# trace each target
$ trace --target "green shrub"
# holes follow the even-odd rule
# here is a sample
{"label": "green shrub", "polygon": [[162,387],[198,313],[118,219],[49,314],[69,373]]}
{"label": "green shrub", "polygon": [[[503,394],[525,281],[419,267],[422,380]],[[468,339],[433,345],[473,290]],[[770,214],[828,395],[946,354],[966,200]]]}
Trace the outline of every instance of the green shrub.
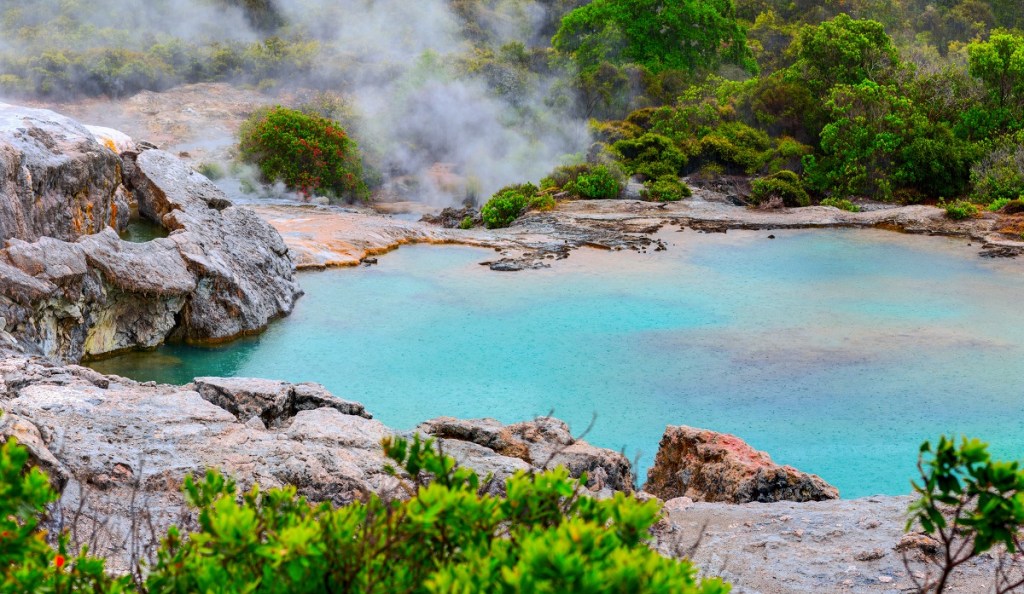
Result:
{"label": "green shrub", "polygon": [[1014,199],[1024,193],[1024,147],[1003,146],[993,150],[971,169],[970,177],[974,190],[974,195],[984,202],[1001,199]]}
{"label": "green shrub", "polygon": [[549,194],[538,194],[530,200],[528,208],[531,210],[546,211],[554,210],[557,204],[554,198]]}
{"label": "green shrub", "polygon": [[335,121],[279,106],[258,111],[243,124],[240,131],[240,152],[243,159],[256,165],[267,182],[281,181],[288,187],[306,195],[321,193],[333,198],[366,200],[370,195],[362,177],[363,171],[360,153],[357,145]]}
{"label": "green shrub", "polygon": [[56,550],[47,543],[46,534],[40,527],[40,520],[48,505],[59,497],[50,486],[46,475],[37,468],[28,469],[29,454],[14,438],[0,445],[0,594],[48,593],[117,594],[128,590],[131,581],[127,578],[116,579],[106,575],[103,561],[89,557],[85,549],[73,557],[68,550],[68,535],[58,535]]}
{"label": "green shrub", "polygon": [[666,176],[653,181],[649,181],[645,183],[645,187],[641,194],[642,198],[646,200],[665,202],[672,202],[681,200],[692,195],[690,188],[674,176]]}
{"label": "green shrub", "polygon": [[459,229],[466,230],[473,228],[474,224],[474,220],[472,216],[467,216],[459,223]]}
{"label": "green shrub", "polygon": [[996,212],[1001,210],[1008,204],[1013,201],[1008,198],[998,198],[992,202],[987,206],[987,210],[992,212]]}
{"label": "green shrub", "polygon": [[565,185],[563,189],[570,193],[586,199],[610,199],[617,198],[622,190],[622,184],[607,165],[598,165],[578,175],[575,180]]}
{"label": "green shrub", "polygon": [[922,477],[911,485],[918,498],[911,506],[906,529],[910,530],[917,526],[937,540],[936,548],[939,552],[931,562],[936,569],[919,579],[920,591],[941,593],[946,591],[951,573],[958,567],[985,553],[996,558],[998,582],[1006,586],[1001,592],[1016,591],[1024,582],[1016,583],[1020,568],[1021,531],[1024,527],[1024,471],[1017,462],[991,460],[987,444],[975,439],[963,438],[958,447],[953,438],[942,436],[936,445],[926,442],[921,446],[918,466]]}
{"label": "green shrub", "polygon": [[860,212],[860,207],[850,201],[850,200],[843,198],[830,197],[825,199],[821,200],[820,205],[833,207],[842,210],[853,212]]}
{"label": "green shrub", "polygon": [[485,225],[489,229],[508,227],[516,219],[528,208],[536,196],[538,191],[537,187],[528,183],[520,185],[508,186],[496,192],[488,202],[481,208],[481,216]]}
{"label": "green shrub", "polygon": [[940,202],[939,207],[945,209],[947,217],[954,220],[963,220],[975,217],[979,212],[978,206],[971,202],[964,200],[958,200],[947,202]]}
{"label": "green shrub", "polygon": [[620,158],[628,173],[642,176],[647,179],[652,180],[667,176],[678,176],[683,174],[688,158],[675,145],[672,140],[664,136],[652,133],[647,133],[637,138],[622,140],[614,143],[613,149]]}
{"label": "green shrub", "polygon": [[786,207],[801,207],[810,205],[811,200],[797,174],[788,170],[783,170],[764,178],[755,179],[751,184],[752,191],[750,199],[753,204],[764,204],[773,198],[780,198]]}
{"label": "green shrub", "polygon": [[538,474],[519,473],[507,480],[505,499],[481,493],[484,480],[416,437],[411,441],[384,440],[385,453],[414,481],[401,483],[410,500],[385,502],[373,495],[338,509],[328,504],[311,506],[290,487],[262,492],[256,487],[237,498],[234,483],[211,471],[203,481],[186,481],[187,499],[200,509],[200,530],[186,539],[172,529],[148,580],[150,592],[248,591],[262,593],[360,592],[364,593],[521,592],[608,592],[724,594],[729,588],[717,580],[698,580],[691,564],[664,558],[646,546],[647,532],[660,515],[658,505],[621,494],[601,502],[584,495],[584,482],[571,479],[564,467]]}

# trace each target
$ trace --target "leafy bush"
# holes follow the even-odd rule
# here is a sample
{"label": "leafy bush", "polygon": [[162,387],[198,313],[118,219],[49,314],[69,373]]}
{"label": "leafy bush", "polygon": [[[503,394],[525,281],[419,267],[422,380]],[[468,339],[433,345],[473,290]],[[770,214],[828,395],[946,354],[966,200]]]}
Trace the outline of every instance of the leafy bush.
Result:
{"label": "leafy bush", "polygon": [[1024,193],[1024,146],[1015,146],[1011,144],[1006,144],[991,151],[974,166],[970,173],[971,182],[974,188],[974,194],[982,201],[1004,199],[1014,199]]}
{"label": "leafy bush", "polygon": [[645,183],[645,188],[640,195],[646,200],[665,202],[671,202],[681,200],[692,195],[690,188],[674,176],[666,176],[653,181],[649,181]]}
{"label": "leafy bush", "polygon": [[811,200],[803,186],[799,176],[795,172],[784,170],[764,178],[755,179],[751,184],[752,193],[750,199],[753,204],[764,204],[775,198],[780,199],[786,207],[801,207],[810,205]]}
{"label": "leafy bush", "polygon": [[527,184],[508,186],[495,193],[492,197],[481,209],[481,216],[486,227],[490,229],[507,227],[528,208],[539,191],[535,185]]}
{"label": "leafy bush", "polygon": [[453,459],[436,453],[430,441],[385,440],[385,452],[414,482],[401,482],[411,499],[386,502],[375,496],[337,509],[328,504],[311,506],[290,488],[262,492],[256,487],[236,499],[235,485],[212,471],[200,482],[188,481],[185,488],[190,502],[200,508],[200,531],[186,539],[172,530],[147,583],[152,593],[222,591],[228,584],[240,591],[295,593],[334,591],[372,592],[646,592],[724,594],[729,589],[717,580],[698,581],[691,564],[667,559],[645,546],[647,531],[659,516],[658,504],[641,502],[622,493],[602,502],[583,495],[583,482],[571,479],[564,467],[538,474],[519,473],[507,481],[505,499],[481,493],[481,479],[471,470],[458,467]]}
{"label": "leafy bush", "polygon": [[545,211],[550,211],[555,209],[557,203],[553,197],[549,194],[538,194],[530,200],[528,208],[532,210]]}
{"label": "leafy bush", "polygon": [[28,469],[29,454],[14,438],[0,445],[0,594],[23,594],[29,592],[41,592],[117,594],[128,590],[131,581],[127,578],[113,578],[106,575],[103,561],[88,557],[86,549],[73,557],[68,550],[68,538],[66,534],[58,535],[56,550],[47,543],[45,532],[40,529],[40,518],[45,513],[47,505],[59,498],[51,487],[45,474],[36,468]]}
{"label": "leafy bush", "polygon": [[651,133],[645,133],[637,138],[621,140],[614,143],[613,149],[620,158],[628,173],[635,175],[640,175],[649,180],[654,180],[666,176],[678,176],[683,174],[687,163],[687,156],[676,147],[672,140],[662,135]]}
{"label": "leafy bush", "polygon": [[[729,587],[716,579],[699,580],[691,563],[668,559],[647,547],[648,530],[659,517],[659,506],[621,493],[602,502],[586,496],[585,479],[572,479],[564,466],[540,474],[518,473],[506,481],[506,498],[485,494],[488,481],[436,451],[431,441],[384,440],[384,451],[412,481],[398,480],[410,499],[385,501],[375,495],[343,507],[310,504],[291,487],[262,491],[256,486],[239,496],[235,482],[212,470],[201,479],[187,478],[183,487],[187,501],[198,509],[198,532],[184,536],[176,527],[169,529],[141,591],[156,594],[180,592],[281,593],[361,592],[365,593],[528,592],[727,594]],[[66,537],[60,537],[57,550],[50,548],[38,526],[47,504],[57,498],[39,469],[26,470],[28,452],[12,440],[0,447],[0,593],[118,594],[135,590],[128,578],[107,577],[102,560],[67,556]],[[397,477],[401,474],[391,466],[386,468]]]}
{"label": "leafy bush", "polygon": [[947,217],[954,220],[963,220],[975,217],[979,212],[978,206],[971,202],[964,200],[955,200],[957,201],[940,202],[939,206],[945,209]]}
{"label": "leafy bush", "polygon": [[821,200],[820,205],[833,207],[842,210],[853,212],[860,212],[861,208],[849,200],[844,198],[842,199],[834,197],[830,197],[825,199]]}
{"label": "leafy bush", "polygon": [[465,216],[459,225],[459,229],[466,230],[471,229],[474,225],[474,220],[472,216]]}
{"label": "leafy bush", "polygon": [[256,165],[267,182],[281,181],[288,187],[306,195],[321,193],[333,198],[366,200],[370,195],[362,177],[363,169],[358,146],[337,123],[319,116],[278,106],[258,111],[243,124],[240,131],[240,152],[243,159]]}
{"label": "leafy bush", "polygon": [[941,553],[931,560],[937,570],[921,579],[914,578],[919,591],[941,593],[946,590],[950,576],[957,567],[1001,544],[1005,551],[992,551],[998,557],[996,583],[998,592],[1010,592],[1024,586],[1024,578],[1020,578],[1020,561],[1013,561],[1013,554],[1021,552],[1023,543],[1021,531],[1024,527],[1024,472],[1018,462],[992,461],[986,444],[976,439],[963,438],[958,447],[953,438],[942,436],[936,445],[926,442],[921,446],[919,464],[921,479],[913,483],[913,489],[919,498],[911,505],[907,531],[917,525],[938,540],[937,548]]}
{"label": "leafy bush", "polygon": [[993,212],[997,212],[1001,210],[1011,202],[1013,201],[1008,198],[998,198],[992,202],[987,206],[987,210]]}
{"label": "leafy bush", "polygon": [[597,165],[587,171],[580,173],[575,180],[566,184],[563,189],[570,193],[586,199],[610,199],[617,198],[622,190],[622,184],[609,167],[605,165]]}

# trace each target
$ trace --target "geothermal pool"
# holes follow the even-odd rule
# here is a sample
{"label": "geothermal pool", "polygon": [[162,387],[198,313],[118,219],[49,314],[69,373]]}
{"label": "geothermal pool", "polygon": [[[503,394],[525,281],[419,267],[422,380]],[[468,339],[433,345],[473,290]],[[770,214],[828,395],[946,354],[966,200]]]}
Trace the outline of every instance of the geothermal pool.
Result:
{"label": "geothermal pool", "polygon": [[587,441],[637,457],[642,478],[652,461],[665,424],[684,424],[737,434],[778,461],[818,474],[838,487],[844,497],[908,493],[919,443],[945,432],[983,437],[1003,458],[1024,459],[1024,263],[982,259],[960,239],[913,237],[875,230],[782,231],[717,234],[672,231],[663,235],[671,243],[665,253],[578,251],[548,270],[499,274],[477,264],[495,253],[466,247],[413,245],[380,258],[379,266],[300,274],[306,294],[291,317],[274,324],[264,335],[216,348],[172,346],[92,364],[98,370],[139,379],[182,384],[199,375],[250,376],[321,382],[339,396],[360,401],[387,425],[405,429],[434,416],[493,417],[508,423],[552,412],[580,431],[597,415]]}

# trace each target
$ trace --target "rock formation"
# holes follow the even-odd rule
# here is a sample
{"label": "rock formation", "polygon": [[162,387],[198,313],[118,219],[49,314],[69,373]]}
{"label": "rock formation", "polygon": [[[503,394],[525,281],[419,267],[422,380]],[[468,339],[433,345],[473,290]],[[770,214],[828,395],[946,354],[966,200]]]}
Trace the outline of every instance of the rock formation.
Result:
{"label": "rock formation", "polygon": [[739,503],[789,501],[819,501],[839,498],[838,490],[817,476],[801,472],[789,466],[781,466],[773,462],[767,453],[756,450],[735,436],[683,426],[669,426],[662,438],[654,465],[649,471],[644,491],[665,500],[686,496],[696,501]]}
{"label": "rock formation", "polygon": [[[0,116],[0,239],[6,242],[0,258],[0,344],[17,340],[22,348],[69,362],[135,348],[153,348],[171,337],[199,341],[224,340],[263,329],[272,319],[289,313],[301,292],[293,277],[293,266],[281,236],[249,209],[234,207],[212,183],[171,155],[156,150],[118,155],[110,149],[136,149],[134,142],[113,130],[94,129],[103,142],[98,142],[89,129],[52,112],[1,105]],[[129,197],[142,214],[170,230],[170,236],[141,244],[123,242],[115,231],[124,228],[130,213]]]}
{"label": "rock formation", "polygon": [[130,213],[126,196],[121,189],[121,162],[117,155],[100,144],[89,130],[70,119],[47,110],[29,109],[0,103],[0,243],[13,237],[33,242],[43,236],[70,241],[102,230],[108,226],[123,230]]}
{"label": "rock formation", "polygon": [[573,437],[566,423],[557,419],[546,417],[506,426],[493,419],[480,419],[466,420],[449,417],[442,417],[422,423],[417,429],[421,433],[441,439],[441,443],[447,453],[466,465],[503,477],[518,470],[532,467],[549,468],[565,466],[573,476],[587,475],[587,487],[593,492],[633,491],[633,473],[628,459],[620,453],[596,447]]}
{"label": "rock formation", "polygon": [[[85,496],[92,511],[110,520],[108,544],[122,542],[133,501],[143,501],[162,526],[174,520],[182,507],[181,485],[184,477],[215,467],[236,478],[243,489],[257,483],[264,488],[291,485],[311,500],[344,504],[372,493],[395,496],[397,483],[386,471],[381,439],[399,433],[371,418],[362,405],[335,397],[321,386],[241,378],[199,378],[187,386],[143,384],[73,365],[59,366],[38,358],[0,355],[0,439],[13,435],[29,447],[34,461],[64,489],[63,503],[74,508]],[[465,422],[465,427],[480,427],[476,434],[448,430],[459,423],[439,420],[423,425],[421,431],[438,433],[440,446],[483,474],[493,474],[492,490],[500,492],[506,478],[517,470],[537,468],[545,462],[565,463],[575,477],[587,471],[593,489],[629,489],[629,464],[622,455],[573,440],[565,423],[552,418],[502,428],[493,422]],[[97,553],[116,557],[124,551],[108,550]],[[508,444],[500,441],[506,429]]]}

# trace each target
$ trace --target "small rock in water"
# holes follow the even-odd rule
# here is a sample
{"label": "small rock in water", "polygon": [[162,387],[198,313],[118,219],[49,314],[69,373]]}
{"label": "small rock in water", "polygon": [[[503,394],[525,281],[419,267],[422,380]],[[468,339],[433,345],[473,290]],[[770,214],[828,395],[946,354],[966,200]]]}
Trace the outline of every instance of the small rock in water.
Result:
{"label": "small rock in water", "polygon": [[378,264],[378,259],[376,258],[367,257],[360,261],[365,266],[370,266]]}
{"label": "small rock in water", "polygon": [[777,237],[773,234],[770,234],[768,237],[768,239],[774,239]]}

